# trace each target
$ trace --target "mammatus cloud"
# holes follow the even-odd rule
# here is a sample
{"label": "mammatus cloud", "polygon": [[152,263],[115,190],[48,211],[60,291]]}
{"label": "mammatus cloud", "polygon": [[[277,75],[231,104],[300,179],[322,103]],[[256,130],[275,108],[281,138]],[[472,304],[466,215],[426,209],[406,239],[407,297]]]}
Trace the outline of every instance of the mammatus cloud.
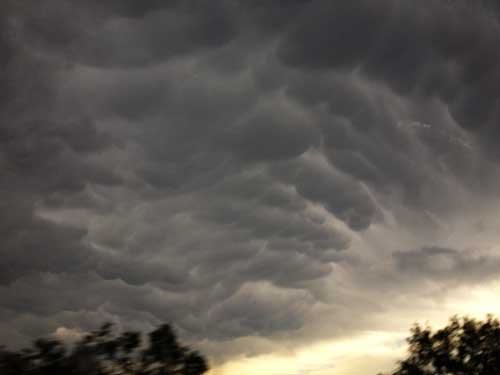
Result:
{"label": "mammatus cloud", "polygon": [[438,299],[448,286],[479,285],[496,278],[497,204],[499,175],[496,139],[498,132],[498,8],[487,2],[425,0],[425,6],[409,1],[217,1],[51,1],[4,2],[0,18],[0,106],[1,230],[0,296],[1,336],[17,346],[35,336],[51,333],[67,335],[91,329],[104,320],[113,320],[125,327],[145,330],[162,321],[173,321],[183,336],[204,346],[216,361],[336,338],[381,326],[379,317],[415,306],[423,294]]}

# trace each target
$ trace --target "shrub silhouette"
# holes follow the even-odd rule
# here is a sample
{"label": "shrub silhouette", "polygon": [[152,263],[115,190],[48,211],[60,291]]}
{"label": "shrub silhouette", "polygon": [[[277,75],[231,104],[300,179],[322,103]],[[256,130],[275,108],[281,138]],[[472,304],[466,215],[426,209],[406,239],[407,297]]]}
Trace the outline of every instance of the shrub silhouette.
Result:
{"label": "shrub silhouette", "polygon": [[489,315],[485,321],[472,319],[467,317],[460,318],[456,317],[451,318],[447,326],[434,332],[431,328],[417,325],[411,330],[412,334],[407,340],[409,347],[408,357],[399,363],[398,369],[390,374],[395,375],[489,375],[500,374],[500,322]]}
{"label": "shrub silhouette", "polygon": [[209,370],[206,359],[196,351],[180,344],[171,326],[167,324],[162,325],[150,333],[148,343],[143,343],[140,333],[134,332],[125,332],[120,335],[115,335],[112,330],[113,326],[107,322],[98,330],[86,335],[69,350],[63,343],[54,339],[39,339],[33,342],[32,347],[18,351],[11,351],[4,349],[0,349],[0,375],[23,375],[27,374],[40,375],[175,375],[200,375]]}

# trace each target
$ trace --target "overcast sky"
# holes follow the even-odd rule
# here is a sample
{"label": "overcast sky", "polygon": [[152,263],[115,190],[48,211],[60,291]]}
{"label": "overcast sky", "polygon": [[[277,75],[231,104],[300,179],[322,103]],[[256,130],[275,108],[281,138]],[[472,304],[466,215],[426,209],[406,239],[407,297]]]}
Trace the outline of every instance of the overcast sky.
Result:
{"label": "overcast sky", "polygon": [[0,9],[0,344],[23,345],[35,337],[51,334],[70,339],[109,320],[126,329],[148,330],[161,322],[172,322],[183,339],[209,355],[217,375],[366,375],[389,369],[405,349],[404,337],[415,321],[442,324],[453,313],[500,313],[500,304],[494,301],[500,291],[500,147],[500,10],[495,1],[427,0],[171,0],[2,0]]}

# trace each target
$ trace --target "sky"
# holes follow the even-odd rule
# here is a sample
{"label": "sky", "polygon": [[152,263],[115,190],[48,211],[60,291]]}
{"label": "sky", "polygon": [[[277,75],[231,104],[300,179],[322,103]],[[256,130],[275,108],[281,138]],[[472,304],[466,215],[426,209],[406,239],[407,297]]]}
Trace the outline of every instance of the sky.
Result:
{"label": "sky", "polygon": [[52,335],[70,341],[109,320],[122,329],[149,330],[163,322],[171,322],[183,340],[209,356],[214,375],[366,375],[390,370],[405,353],[407,331],[416,322],[443,325],[452,314],[500,314],[500,167],[500,8],[494,1],[436,0],[149,0],[3,0],[0,13],[0,344],[19,347],[40,336]]}

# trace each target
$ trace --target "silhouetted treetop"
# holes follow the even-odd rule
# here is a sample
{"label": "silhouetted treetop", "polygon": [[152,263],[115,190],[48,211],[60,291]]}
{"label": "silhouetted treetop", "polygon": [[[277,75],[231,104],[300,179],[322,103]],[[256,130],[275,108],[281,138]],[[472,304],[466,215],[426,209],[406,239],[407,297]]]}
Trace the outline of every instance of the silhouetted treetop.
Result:
{"label": "silhouetted treetop", "polygon": [[5,375],[63,375],[73,374],[80,375],[200,375],[208,371],[208,365],[206,359],[198,352],[180,344],[172,327],[166,323],[150,333],[147,342],[143,343],[139,332],[124,332],[119,335],[114,334],[112,324],[106,323],[101,328],[82,337],[70,350],[60,341],[53,339],[37,339],[30,348],[17,351],[11,351],[0,347],[0,374]]}
{"label": "silhouetted treetop", "polygon": [[489,315],[485,321],[465,317],[461,318],[455,317],[451,318],[448,325],[434,332],[430,327],[424,327],[417,325],[411,330],[412,334],[407,340],[409,347],[409,353],[407,358],[399,363],[398,369],[391,375],[489,375],[500,374],[500,322]]}

